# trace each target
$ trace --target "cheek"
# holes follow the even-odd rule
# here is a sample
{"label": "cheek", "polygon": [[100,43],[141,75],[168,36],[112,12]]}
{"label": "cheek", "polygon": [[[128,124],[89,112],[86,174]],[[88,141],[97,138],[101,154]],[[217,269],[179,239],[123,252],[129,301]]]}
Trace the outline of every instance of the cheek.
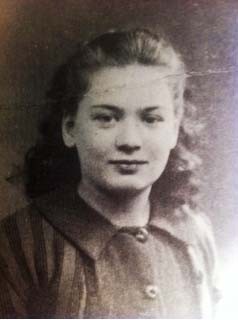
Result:
{"label": "cheek", "polygon": [[148,152],[151,159],[151,160],[164,161],[167,159],[170,153],[171,149],[174,139],[169,132],[168,130],[165,134],[165,132],[161,133],[163,134],[159,133],[158,132],[157,137],[156,139],[154,138],[146,142],[147,146],[147,152]]}
{"label": "cheek", "polygon": [[171,136],[171,131],[167,130],[162,130],[164,131],[159,131],[155,133],[146,139],[146,142],[147,148],[151,150],[151,151],[155,150],[154,151],[158,150],[163,151],[169,150],[171,147],[171,142],[174,140],[172,134]]}
{"label": "cheek", "polygon": [[91,161],[89,160],[93,158],[93,159],[100,160],[101,158],[105,158],[108,153],[112,150],[113,146],[112,138],[108,135],[103,134],[97,131],[95,131],[91,130],[86,132],[84,131],[78,132],[78,136],[76,145],[80,159],[85,159],[85,161]]}

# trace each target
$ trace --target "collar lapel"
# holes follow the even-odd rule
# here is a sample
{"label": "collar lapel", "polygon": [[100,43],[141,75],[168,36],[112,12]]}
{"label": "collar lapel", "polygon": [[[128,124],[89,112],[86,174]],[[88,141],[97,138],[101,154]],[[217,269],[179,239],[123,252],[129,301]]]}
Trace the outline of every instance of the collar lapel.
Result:
{"label": "collar lapel", "polygon": [[[94,260],[98,259],[101,253],[113,236],[120,230],[113,225],[105,218],[89,206],[84,200],[80,198],[76,191],[72,188],[63,188],[65,189],[55,191],[47,195],[34,200],[35,205],[39,211],[54,228],[58,230],[61,234]],[[169,209],[153,203],[149,225],[153,227],[166,232],[172,237],[180,241],[186,245],[193,245],[195,242],[195,236],[197,232],[194,214],[187,206],[176,209]]]}
{"label": "collar lapel", "polygon": [[112,225],[109,221],[102,216],[84,202],[73,189],[67,190],[57,191],[37,199],[34,201],[35,205],[48,222],[64,236],[75,245],[83,251],[89,256],[95,260],[99,258],[100,254],[110,240],[118,231],[116,227]]}
{"label": "collar lapel", "polygon": [[178,209],[173,209],[165,208],[159,205],[155,205],[157,207],[152,209],[152,215],[150,225],[156,228],[167,232],[171,236],[177,240],[181,241],[186,245],[195,245],[195,235],[197,232],[194,221],[193,215],[197,213],[192,213],[188,206],[183,206]]}

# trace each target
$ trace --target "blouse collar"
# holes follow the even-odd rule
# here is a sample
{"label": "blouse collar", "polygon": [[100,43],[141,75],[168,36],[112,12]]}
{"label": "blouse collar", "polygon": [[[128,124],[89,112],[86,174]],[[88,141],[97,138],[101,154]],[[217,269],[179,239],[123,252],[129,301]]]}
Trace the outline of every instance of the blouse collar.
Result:
{"label": "blouse collar", "polygon": [[[91,207],[71,188],[66,188],[58,190],[34,200],[34,204],[38,210],[53,227],[57,230],[69,241],[93,259],[97,260],[104,249],[112,238],[121,229],[115,226],[108,220]],[[151,217],[148,226],[161,230],[182,243],[186,245],[190,245],[194,243],[195,239],[196,226],[194,224],[194,213],[191,213],[189,209],[185,207],[177,209],[173,212],[169,209],[163,207],[158,204],[153,204],[151,212]]]}

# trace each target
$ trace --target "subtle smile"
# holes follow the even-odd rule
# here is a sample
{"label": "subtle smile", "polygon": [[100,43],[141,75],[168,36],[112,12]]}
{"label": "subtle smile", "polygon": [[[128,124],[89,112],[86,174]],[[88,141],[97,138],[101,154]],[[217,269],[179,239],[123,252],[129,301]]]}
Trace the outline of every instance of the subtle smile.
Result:
{"label": "subtle smile", "polygon": [[126,160],[122,159],[120,160],[110,160],[109,163],[116,166],[120,173],[125,174],[132,174],[137,172],[142,165],[148,164],[148,161],[140,160]]}
{"label": "subtle smile", "polygon": [[149,161],[139,160],[110,160],[109,163],[112,164],[118,164],[133,165],[141,165],[149,163],[147,162]]}

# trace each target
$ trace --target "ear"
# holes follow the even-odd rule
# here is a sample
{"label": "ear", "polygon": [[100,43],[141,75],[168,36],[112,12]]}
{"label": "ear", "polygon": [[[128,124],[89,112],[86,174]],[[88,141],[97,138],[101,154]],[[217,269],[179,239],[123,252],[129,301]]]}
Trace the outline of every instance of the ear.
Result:
{"label": "ear", "polygon": [[70,148],[74,146],[75,145],[74,132],[74,117],[70,115],[66,115],[68,116],[64,116],[62,122],[62,137],[64,142],[66,146]]}

